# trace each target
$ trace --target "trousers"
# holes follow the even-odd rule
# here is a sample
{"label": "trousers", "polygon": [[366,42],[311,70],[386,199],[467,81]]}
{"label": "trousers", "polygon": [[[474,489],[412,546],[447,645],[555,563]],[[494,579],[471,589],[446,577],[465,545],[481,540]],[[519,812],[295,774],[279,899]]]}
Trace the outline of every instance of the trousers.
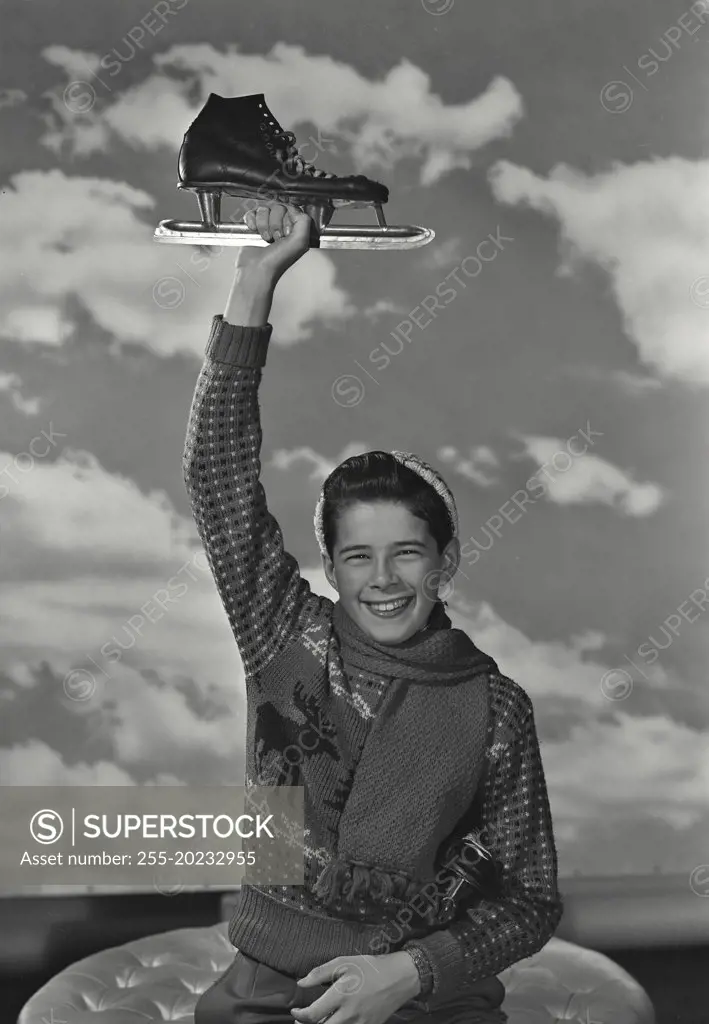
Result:
{"label": "trousers", "polygon": [[[200,996],[195,1009],[194,1024],[294,1024],[295,1019],[289,1012],[291,1008],[308,1006],[328,990],[329,985],[298,987],[296,978],[278,971],[238,951],[231,965],[214,984]],[[477,994],[459,998],[429,1012],[405,1005],[387,1020],[384,1024],[506,1024],[508,1016],[500,1007],[506,989],[498,979],[494,979],[499,987],[492,986],[490,995]]]}

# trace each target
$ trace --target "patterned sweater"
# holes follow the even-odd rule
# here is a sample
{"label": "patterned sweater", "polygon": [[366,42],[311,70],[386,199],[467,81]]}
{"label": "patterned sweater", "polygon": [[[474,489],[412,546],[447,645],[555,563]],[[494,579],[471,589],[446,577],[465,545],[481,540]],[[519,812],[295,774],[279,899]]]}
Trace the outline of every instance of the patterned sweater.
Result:
{"label": "patterned sweater", "polygon": [[[421,992],[427,1010],[540,950],[557,929],[564,907],[557,885],[557,858],[550,809],[531,700],[521,686],[502,674],[490,673],[491,710],[483,775],[471,802],[483,830],[481,839],[502,865],[503,896],[467,907],[463,917],[423,931],[399,917],[393,930],[364,905],[339,912],[324,908],[311,890],[334,846],[332,831],[319,826],[318,810],[327,807],[330,816],[341,812],[348,793],[324,793],[315,767],[290,785],[304,785],[306,800],[303,886],[242,885],[238,905],[228,928],[233,946],[278,970],[298,977],[336,956],[381,952],[382,925],[389,928],[386,952],[405,948],[430,971],[430,983]],[[333,641],[332,601],[313,592],[293,556],[285,550],[281,528],[269,509],[260,477],[262,434],[258,394],[272,327],[237,327],[215,315],[191,407],[183,458],[184,477],[195,523],[243,663],[247,694],[247,785],[272,785],[261,772],[269,754],[290,735],[284,725],[291,707],[294,720],[318,719],[320,713],[292,676],[293,644],[324,658]],[[319,747],[329,745],[332,756],[348,756],[350,779],[379,701],[365,680],[349,679],[344,683],[351,711],[341,735],[329,736],[321,727]],[[342,679],[331,683],[343,690]]]}

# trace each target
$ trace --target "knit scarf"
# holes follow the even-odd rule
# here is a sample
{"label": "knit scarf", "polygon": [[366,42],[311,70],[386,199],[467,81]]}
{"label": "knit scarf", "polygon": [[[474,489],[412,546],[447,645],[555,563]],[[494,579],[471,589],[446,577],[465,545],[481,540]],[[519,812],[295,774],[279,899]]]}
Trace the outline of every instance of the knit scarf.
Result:
{"label": "knit scarf", "polygon": [[487,673],[498,670],[495,661],[477,648],[465,632],[453,627],[442,603],[437,600],[426,627],[396,646],[381,644],[366,634],[337,602],[333,611],[333,624],[346,677],[388,682],[385,697],[371,726],[354,777],[353,784],[340,818],[336,855],[320,874],[313,889],[326,906],[352,902],[359,897],[376,904],[383,913],[395,912],[398,901],[406,903],[436,876],[436,852],[472,804],[483,767],[490,703]]}

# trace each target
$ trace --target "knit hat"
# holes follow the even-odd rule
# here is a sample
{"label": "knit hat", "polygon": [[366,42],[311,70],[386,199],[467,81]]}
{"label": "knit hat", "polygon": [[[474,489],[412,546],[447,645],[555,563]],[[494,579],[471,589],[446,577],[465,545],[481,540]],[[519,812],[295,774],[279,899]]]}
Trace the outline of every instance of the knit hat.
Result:
{"label": "knit hat", "polygon": [[[436,470],[415,454],[396,450],[389,452],[398,462],[415,472],[437,492],[443,500],[447,509],[452,530],[452,535],[458,537],[458,515],[453,495],[443,479]],[[314,517],[314,525],[316,537],[321,554],[327,556],[323,527],[323,511],[325,498],[323,485],[316,505]]]}

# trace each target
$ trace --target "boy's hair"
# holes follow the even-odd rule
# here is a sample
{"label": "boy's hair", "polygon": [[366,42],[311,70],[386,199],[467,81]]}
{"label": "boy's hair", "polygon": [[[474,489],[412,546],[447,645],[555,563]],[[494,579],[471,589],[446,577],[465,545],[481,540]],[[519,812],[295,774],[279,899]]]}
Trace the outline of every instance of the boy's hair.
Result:
{"label": "boy's hair", "polygon": [[404,465],[389,452],[377,450],[347,458],[328,476],[323,486],[322,529],[326,549],[332,561],[338,520],[343,511],[356,502],[391,501],[402,504],[414,515],[426,522],[440,554],[455,534],[446,504],[440,494],[416,472]]}

